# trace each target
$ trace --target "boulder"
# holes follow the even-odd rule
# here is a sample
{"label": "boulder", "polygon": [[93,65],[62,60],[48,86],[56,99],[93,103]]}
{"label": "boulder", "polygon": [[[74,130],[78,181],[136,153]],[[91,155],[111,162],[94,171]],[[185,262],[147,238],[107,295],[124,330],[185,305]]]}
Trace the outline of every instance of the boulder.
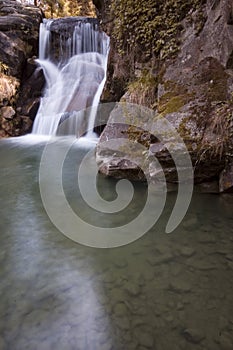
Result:
{"label": "boulder", "polygon": [[[198,11],[190,11],[181,23],[183,28],[179,37],[180,44],[178,53],[174,57],[165,58],[157,57],[155,64],[154,57],[145,63],[140,62],[140,57],[133,67],[124,70],[124,89],[126,93],[121,98],[121,102],[141,104],[151,108],[156,116],[166,119],[177,131],[190,154],[194,170],[194,183],[216,182],[226,174],[222,172],[228,159],[231,155],[233,130],[233,23],[232,16],[233,6],[231,0],[213,1],[207,0],[202,9],[202,20],[199,24]],[[106,175],[114,175],[114,171],[124,177],[128,177],[127,165],[116,148],[111,153],[107,146],[100,144],[114,135],[122,135],[125,131],[126,125],[112,123],[112,115],[110,115],[109,121],[100,139],[96,154],[99,170]],[[173,183],[177,182],[177,172],[172,155],[167,146],[173,140],[166,140],[166,142],[151,140],[147,146],[149,153],[159,161],[162,166],[167,181]],[[112,47],[112,55],[110,59],[110,66],[113,70],[112,75],[119,82],[122,78],[122,68],[124,63],[116,65],[114,47]],[[158,163],[149,160],[148,166],[149,176],[153,179],[158,173]],[[140,143],[142,141],[133,135],[132,128],[128,126],[128,138]],[[134,68],[133,83],[126,85],[127,80],[132,79],[128,72]],[[110,86],[114,91],[114,85],[109,81],[106,86]],[[112,96],[116,96],[118,92],[110,91]],[[138,170],[138,179],[143,178]],[[180,145],[178,143],[175,148],[179,149]],[[133,164],[129,164],[130,170]]]}
{"label": "boulder", "polygon": [[[38,54],[38,49],[39,27],[43,16],[40,9],[31,5],[23,5],[16,1],[6,0],[0,0],[0,106],[1,110],[0,121],[0,137],[15,136],[19,135],[28,131],[27,127],[31,124],[29,113],[28,115],[20,114],[22,109],[19,107],[28,105],[28,98],[31,105],[34,95],[28,90],[25,94],[24,84],[27,84],[28,73],[27,64],[28,59]],[[18,103],[18,99],[24,89],[24,94],[23,103]],[[31,77],[36,66],[34,66],[29,75]],[[30,120],[25,123],[25,117]],[[38,84],[34,80],[34,87]]]}
{"label": "boulder", "polygon": [[13,117],[15,114],[15,110],[10,106],[4,106],[6,107],[1,107],[0,110],[0,116],[5,119],[9,120],[13,119]]}
{"label": "boulder", "polygon": [[[13,100],[19,87],[19,81],[17,78],[9,76],[0,71],[0,106],[3,106],[7,104],[9,100],[10,101]],[[3,72],[4,70],[3,64],[2,63],[0,67],[2,68]]]}
{"label": "boulder", "polygon": [[37,50],[39,25],[42,18],[42,14],[39,8],[32,6],[24,6],[15,1],[7,0],[0,0],[0,61],[7,66],[7,74],[19,78],[22,76],[22,70],[26,62],[27,57],[31,57]]}

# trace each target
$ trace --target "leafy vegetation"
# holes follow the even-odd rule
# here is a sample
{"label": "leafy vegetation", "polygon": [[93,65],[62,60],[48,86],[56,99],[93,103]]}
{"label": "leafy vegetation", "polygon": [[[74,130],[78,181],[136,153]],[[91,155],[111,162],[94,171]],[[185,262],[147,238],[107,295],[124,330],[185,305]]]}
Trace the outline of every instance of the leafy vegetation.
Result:
{"label": "leafy vegetation", "polygon": [[35,6],[39,6],[44,12],[46,16],[47,17],[51,17],[78,16],[86,16],[95,17],[95,9],[93,4],[91,0],[31,0],[21,0],[21,3],[26,4],[34,4]]}

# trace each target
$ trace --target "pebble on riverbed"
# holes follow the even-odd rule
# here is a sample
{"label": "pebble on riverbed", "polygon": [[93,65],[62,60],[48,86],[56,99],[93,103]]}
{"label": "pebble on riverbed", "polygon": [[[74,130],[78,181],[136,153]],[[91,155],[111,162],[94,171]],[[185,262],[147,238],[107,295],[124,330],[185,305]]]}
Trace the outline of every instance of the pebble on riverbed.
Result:
{"label": "pebble on riverbed", "polygon": [[182,331],[182,335],[184,336],[187,341],[195,344],[199,344],[201,341],[205,339],[205,335],[199,330],[193,328],[189,328]]}

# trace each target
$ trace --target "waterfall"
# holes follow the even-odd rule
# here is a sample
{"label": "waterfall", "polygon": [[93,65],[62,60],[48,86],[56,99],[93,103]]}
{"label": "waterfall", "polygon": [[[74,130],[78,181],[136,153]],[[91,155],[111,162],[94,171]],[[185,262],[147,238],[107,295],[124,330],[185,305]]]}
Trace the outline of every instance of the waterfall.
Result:
{"label": "waterfall", "polygon": [[43,69],[46,82],[43,96],[34,123],[32,132],[36,134],[56,135],[57,134],[70,134],[80,136],[86,130],[88,130],[88,134],[92,133],[95,121],[96,111],[104,85],[106,78],[107,62],[109,47],[109,37],[103,32],[99,28],[97,19],[92,18],[73,17],[52,20],[54,19],[44,20],[40,27],[39,52],[39,58],[37,62]]}

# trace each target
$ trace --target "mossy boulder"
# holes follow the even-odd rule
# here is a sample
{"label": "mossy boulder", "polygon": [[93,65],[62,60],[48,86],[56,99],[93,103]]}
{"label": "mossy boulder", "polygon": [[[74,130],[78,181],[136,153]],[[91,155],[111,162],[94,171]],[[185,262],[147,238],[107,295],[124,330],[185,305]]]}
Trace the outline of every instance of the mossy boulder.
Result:
{"label": "mossy boulder", "polygon": [[[233,9],[232,0],[214,1],[207,0],[192,4],[188,12],[184,11],[178,21],[180,26],[173,38],[178,46],[174,53],[171,45],[171,55],[164,56],[161,52],[152,54],[148,59],[140,58],[137,54],[137,42],[134,49],[129,51],[126,55],[122,55],[122,61],[128,60],[131,54],[134,58],[125,77],[124,92],[121,101],[138,103],[151,108],[156,115],[166,119],[174,126],[186,145],[192,160],[194,171],[195,183],[218,181],[220,174],[232,158],[233,114],[233,23],[231,16]],[[167,181],[176,182],[177,178],[173,160],[171,155],[163,143],[154,140],[148,147],[149,151],[163,164]],[[101,138],[111,139],[114,131],[107,126]],[[112,162],[116,162],[117,156],[112,155],[104,158],[105,168],[107,163],[110,167]],[[150,165],[150,176],[156,173],[156,168]],[[98,146],[96,158],[100,159],[102,150]],[[117,76],[116,62],[112,76]],[[130,140],[133,136],[133,132],[127,136]],[[121,127],[117,125],[118,131],[121,134]],[[151,52],[155,49],[152,42]],[[118,72],[121,65],[118,61]],[[100,170],[102,171],[101,164],[99,163]],[[139,142],[137,137],[134,142]],[[113,42],[117,39],[113,36]],[[117,161],[120,165],[120,157]]]}

